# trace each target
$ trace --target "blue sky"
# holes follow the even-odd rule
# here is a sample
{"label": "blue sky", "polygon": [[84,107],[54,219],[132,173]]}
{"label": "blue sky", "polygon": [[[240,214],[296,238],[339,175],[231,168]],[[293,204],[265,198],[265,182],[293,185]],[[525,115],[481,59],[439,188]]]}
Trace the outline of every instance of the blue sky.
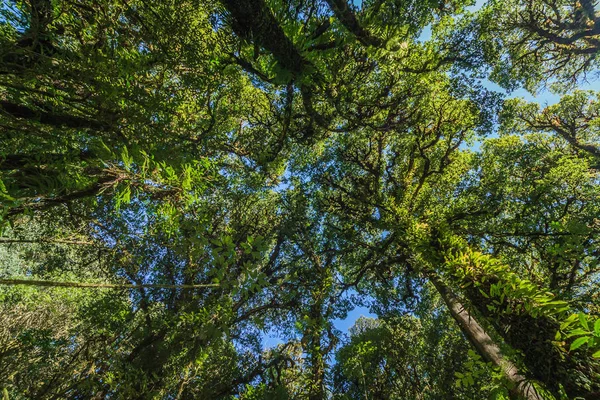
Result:
{"label": "blue sky", "polygon": [[[350,327],[354,325],[355,321],[362,316],[376,318],[377,316],[371,313],[368,307],[359,306],[350,311],[345,319],[336,319],[332,321],[336,329],[340,330],[342,333],[347,334]],[[273,331],[266,333],[263,337],[263,348],[268,348],[276,346],[278,344],[284,343],[284,340]]]}

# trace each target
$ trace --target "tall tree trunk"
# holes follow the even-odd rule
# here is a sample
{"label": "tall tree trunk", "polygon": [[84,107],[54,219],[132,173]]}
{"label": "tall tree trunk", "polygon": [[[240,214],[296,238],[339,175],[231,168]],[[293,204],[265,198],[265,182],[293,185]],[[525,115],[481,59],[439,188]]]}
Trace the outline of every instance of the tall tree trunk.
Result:
{"label": "tall tree trunk", "polygon": [[[528,372],[528,377],[538,382],[558,399],[563,389],[568,398],[592,398],[591,393],[598,392],[600,388],[597,377],[600,373],[600,366],[588,357],[579,353],[564,353],[553,343],[555,335],[559,328],[560,322],[554,318],[544,315],[533,316],[518,297],[506,303],[511,308],[510,312],[506,312],[503,307],[491,307],[494,296],[503,304],[502,297],[492,295],[492,285],[507,285],[511,279],[521,282],[520,278],[505,265],[500,268],[505,268],[503,273],[486,272],[488,263],[500,262],[471,249],[466,242],[438,238],[433,244],[439,253],[430,259],[431,265],[442,265],[452,261],[456,255],[461,254],[468,256],[470,260],[464,261],[473,265],[464,271],[469,271],[466,275],[456,274],[455,267],[449,267],[449,277],[454,283],[463,287],[462,293],[483,320],[484,318],[507,345],[523,354],[523,362]],[[491,298],[485,294],[490,293]],[[543,288],[538,289],[543,292]]]}
{"label": "tall tree trunk", "polygon": [[459,299],[451,290],[440,278],[437,274],[430,272],[428,277],[444,301],[454,319],[458,324],[462,332],[485,360],[500,368],[509,382],[513,384],[512,394],[528,400],[542,400],[542,398],[537,392],[533,385],[527,382],[525,377],[520,375],[516,365],[504,357],[499,347],[475,319],[466,309]]}
{"label": "tall tree trunk", "polygon": [[[303,338],[303,347],[308,356],[307,360],[310,367],[311,381],[308,396],[309,400],[325,400],[325,362],[322,351],[322,339],[323,331],[322,326],[323,318],[321,309],[323,304],[322,299],[318,298],[310,307],[309,314],[313,326],[309,327],[304,333]],[[318,323],[313,321],[319,321]]]}

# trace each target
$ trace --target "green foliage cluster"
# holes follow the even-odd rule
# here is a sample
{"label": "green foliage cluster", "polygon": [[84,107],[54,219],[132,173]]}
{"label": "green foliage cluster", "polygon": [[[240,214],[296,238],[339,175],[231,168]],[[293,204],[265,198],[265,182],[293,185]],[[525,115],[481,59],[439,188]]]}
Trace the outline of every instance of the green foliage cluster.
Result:
{"label": "green foliage cluster", "polygon": [[[600,397],[600,93],[577,88],[600,73],[600,13],[597,2],[585,0],[468,1],[364,0],[208,0],[4,0],[0,6],[0,386],[4,399],[449,399],[592,399]],[[534,94],[548,89],[561,96],[557,104],[543,105],[506,96],[518,88]],[[357,306],[368,306],[378,318],[359,318],[347,335],[335,327]],[[266,347],[264,340],[277,336],[282,343]],[[510,92],[490,90],[491,81]]]}

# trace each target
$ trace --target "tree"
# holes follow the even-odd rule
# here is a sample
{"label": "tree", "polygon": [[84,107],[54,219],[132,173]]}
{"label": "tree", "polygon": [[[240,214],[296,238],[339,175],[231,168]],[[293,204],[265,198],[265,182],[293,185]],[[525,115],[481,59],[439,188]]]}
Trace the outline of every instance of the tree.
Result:
{"label": "tree", "polygon": [[508,87],[523,85],[529,90],[537,90],[541,84],[553,83],[557,86],[572,87],[589,74],[597,74],[600,32],[600,16],[595,2],[587,0],[579,1],[529,0],[523,2],[500,2],[492,1],[481,15],[483,36],[491,42],[486,47],[492,60],[493,76],[499,83]]}
{"label": "tree", "polygon": [[[473,13],[467,1],[364,1],[360,5],[342,0],[178,1],[30,1],[6,3],[0,10],[0,249],[3,320],[0,378],[4,396],[46,398],[323,398],[472,397],[476,393],[527,399],[594,398],[600,391],[600,323],[598,319],[598,123],[596,93],[570,90],[597,71],[598,14],[594,2],[489,2]],[[566,93],[558,104],[543,109],[485,89],[484,76],[509,89],[523,87],[532,92],[546,86]],[[361,321],[345,344],[332,323],[357,303],[370,303],[379,318],[370,322]],[[275,329],[286,341],[277,348],[263,350],[260,336]],[[420,36],[429,27],[431,39]]]}
{"label": "tree", "polygon": [[[460,336],[460,331],[452,326],[448,313],[442,312],[431,319],[411,316],[393,317],[386,319],[377,319],[359,318],[351,329],[351,339],[336,352],[336,363],[333,370],[335,398],[344,399],[400,399],[408,397],[418,399],[441,398],[472,398],[476,396],[475,390],[483,397],[488,395],[493,385],[491,381],[467,384],[462,388],[455,385],[456,377],[462,375],[466,382],[483,374],[491,375],[491,369],[486,365],[472,376],[472,371],[466,366],[476,364],[470,360],[466,348],[469,344]],[[435,309],[438,304],[432,306],[428,311]],[[478,379],[486,379],[485,375]]]}

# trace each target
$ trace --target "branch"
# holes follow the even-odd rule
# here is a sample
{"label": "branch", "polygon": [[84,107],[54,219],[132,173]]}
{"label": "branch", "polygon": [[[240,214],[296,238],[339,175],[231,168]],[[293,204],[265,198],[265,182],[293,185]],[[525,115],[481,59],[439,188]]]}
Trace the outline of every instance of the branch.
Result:
{"label": "branch", "polygon": [[9,209],[6,215],[11,216],[23,213],[26,209],[33,210],[42,210],[53,206],[54,205],[65,203],[84,198],[96,196],[104,190],[118,182],[119,177],[103,176],[94,184],[87,188],[69,193],[61,196],[53,197],[39,197],[36,202],[31,202],[14,207]]}
{"label": "branch", "polygon": [[56,244],[79,245],[94,245],[94,242],[77,240],[48,239],[43,238],[37,239],[18,239],[12,238],[0,237],[0,244],[28,243],[35,244],[45,243],[50,244]]}
{"label": "branch", "polygon": [[72,115],[53,113],[39,110],[35,110],[25,106],[16,104],[6,101],[0,101],[0,112],[3,112],[15,118],[20,118],[28,120],[33,120],[43,124],[58,127],[66,127],[78,129],[84,129],[84,128],[100,130],[109,129],[109,125],[103,122],[84,118]]}
{"label": "branch", "polygon": [[380,47],[384,44],[383,40],[373,35],[360,25],[355,15],[350,8],[346,0],[327,0],[327,2],[337,18],[344,26],[347,29],[355,36],[359,42],[366,46]]}
{"label": "branch", "polygon": [[291,73],[293,77],[299,76],[310,63],[301,55],[292,42],[287,36],[264,0],[255,0],[251,1],[243,0],[220,0],[230,14],[233,31],[242,39],[255,43],[261,46],[271,52],[280,65]]}
{"label": "branch", "polygon": [[138,285],[126,284],[87,283],[79,282],[64,282],[24,279],[0,279],[0,285],[16,286],[17,285],[55,287],[84,288],[98,288],[121,289],[139,289],[148,288],[171,289],[187,289],[210,288],[215,288],[221,286],[217,284],[206,284],[184,285],[154,284],[142,284]]}

